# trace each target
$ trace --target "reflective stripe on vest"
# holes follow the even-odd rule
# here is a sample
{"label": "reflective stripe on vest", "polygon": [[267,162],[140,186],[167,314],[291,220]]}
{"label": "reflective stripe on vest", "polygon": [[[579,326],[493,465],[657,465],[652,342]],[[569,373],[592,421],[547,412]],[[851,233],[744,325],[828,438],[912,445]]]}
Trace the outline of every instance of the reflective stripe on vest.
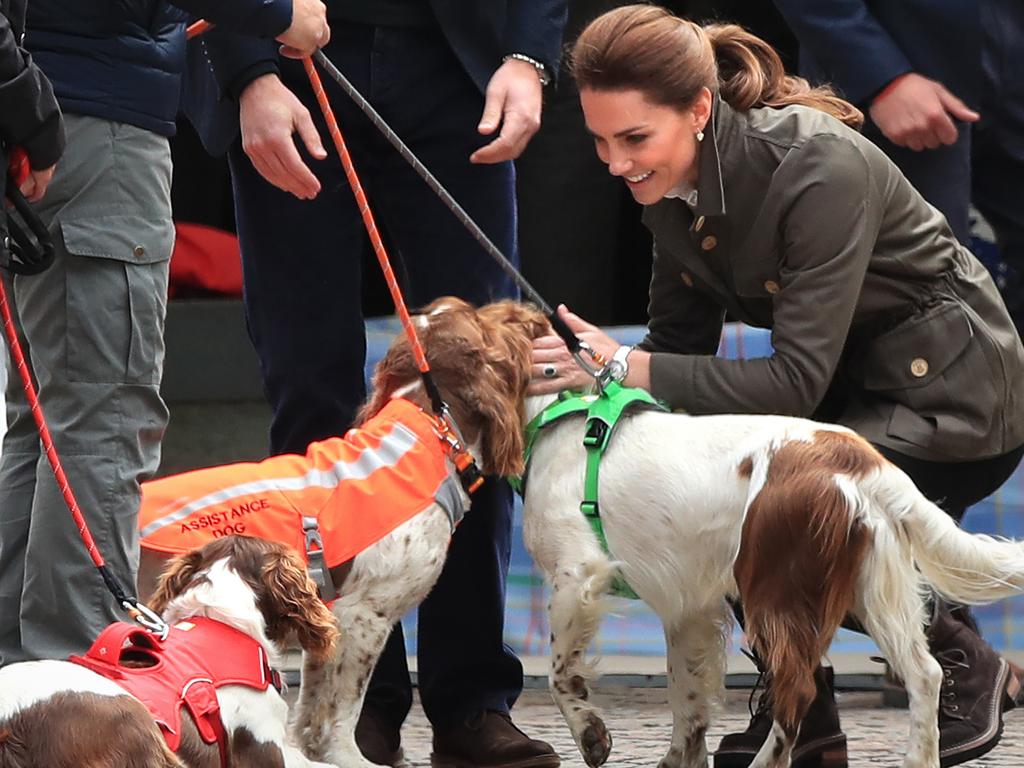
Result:
{"label": "reflective stripe on vest", "polygon": [[170,553],[187,551],[224,535],[243,534],[286,543],[301,553],[307,552],[302,518],[316,517],[328,568],[349,560],[434,503],[442,505],[455,526],[464,513],[463,498],[451,476],[444,444],[434,430],[432,419],[410,401],[395,398],[374,417],[342,437],[312,443],[305,454],[278,455],[257,463],[241,463],[193,471],[144,483],[139,520],[141,546]]}

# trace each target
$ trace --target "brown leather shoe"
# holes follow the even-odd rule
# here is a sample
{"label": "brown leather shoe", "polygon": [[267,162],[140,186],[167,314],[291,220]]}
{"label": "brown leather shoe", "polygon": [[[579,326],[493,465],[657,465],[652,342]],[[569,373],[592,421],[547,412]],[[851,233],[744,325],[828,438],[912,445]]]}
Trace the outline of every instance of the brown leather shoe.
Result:
{"label": "brown leather shoe", "polygon": [[[834,674],[832,669],[819,666],[815,673],[816,695],[803,720],[792,754],[792,767],[800,768],[847,768],[847,744],[845,735],[841,730],[833,692]],[[747,768],[763,745],[772,729],[770,681],[762,693],[746,731],[728,734],[723,737],[714,756],[714,768]]]}
{"label": "brown leather shoe", "polygon": [[355,739],[363,757],[376,764],[396,768],[409,768],[409,764],[405,759],[400,738],[400,729],[395,727],[387,718],[371,706],[364,706],[355,730]]}
{"label": "brown leather shoe", "polygon": [[943,677],[939,703],[940,765],[946,768],[977,758],[993,749],[1000,740],[1003,728],[1002,713],[1012,707],[1020,692],[1020,683],[1006,662],[966,624],[953,617],[947,606],[939,606],[927,632],[930,650],[942,667]]}
{"label": "brown leather shoe", "polygon": [[449,729],[434,732],[431,764],[433,768],[558,768],[561,759],[551,746],[545,742],[530,738],[515,726],[508,714],[487,710],[469,717]]}

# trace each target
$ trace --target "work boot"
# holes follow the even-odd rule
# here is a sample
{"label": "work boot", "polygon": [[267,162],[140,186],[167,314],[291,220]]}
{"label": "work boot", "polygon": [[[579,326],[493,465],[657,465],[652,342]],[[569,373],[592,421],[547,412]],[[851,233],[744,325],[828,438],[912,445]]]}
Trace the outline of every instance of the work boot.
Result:
{"label": "work boot", "polygon": [[507,713],[486,710],[473,715],[443,731],[435,729],[433,739],[432,768],[558,768],[561,759],[551,746],[545,742],[530,738],[515,726]]}
{"label": "work boot", "polygon": [[[846,736],[840,729],[839,718],[833,692],[834,674],[832,668],[819,666],[814,673],[816,694],[802,722],[792,754],[792,767],[797,768],[847,768]],[[752,716],[746,731],[724,735],[714,755],[714,768],[747,768],[770,734],[774,718],[771,709],[771,682],[768,678],[765,687],[759,698],[756,710],[752,709]],[[763,671],[757,682],[767,677]],[[751,694],[751,702],[757,688]]]}
{"label": "work boot", "polygon": [[1003,729],[1002,714],[1015,705],[1021,686],[1009,665],[965,623],[956,619],[947,605],[939,605],[926,634],[931,652],[942,668],[943,680],[941,685],[938,718],[940,733],[940,765],[944,768],[972,760],[990,751],[999,741]]}
{"label": "work boot", "polygon": [[[909,698],[903,683],[893,671],[885,658],[872,656],[872,660],[885,665],[884,679],[881,686],[883,706],[891,708],[907,709],[909,705]],[[1007,660],[1012,678],[1018,683],[1008,682],[1008,688],[1015,688],[1019,690],[1016,699],[1008,696],[1004,703],[1004,712],[1011,710],[1020,704],[1024,703],[1024,688],[1018,684],[1024,680],[1024,669],[1011,661]],[[981,632],[975,618],[967,606],[948,604],[944,604],[942,610],[947,610],[953,619],[963,624],[981,638]]]}
{"label": "work boot", "polygon": [[405,759],[400,737],[400,728],[394,725],[391,720],[373,706],[364,704],[355,731],[356,742],[363,757],[376,764],[396,768],[408,768],[409,764]]}

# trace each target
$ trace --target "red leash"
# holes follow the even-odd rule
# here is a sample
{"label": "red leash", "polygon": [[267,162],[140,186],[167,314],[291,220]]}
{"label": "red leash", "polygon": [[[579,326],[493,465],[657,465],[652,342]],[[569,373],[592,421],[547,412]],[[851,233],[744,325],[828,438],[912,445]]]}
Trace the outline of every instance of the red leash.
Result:
{"label": "red leash", "polygon": [[[0,279],[0,315],[5,335],[47,458],[53,470],[60,491],[77,527],[79,535],[86,547],[90,558],[100,573],[108,589],[120,606],[126,610],[132,618],[145,628],[166,637],[167,627],[160,617],[147,607],[128,595],[114,574],[107,566],[88,527],[59,458],[43,413],[37,392],[15,329],[4,280]],[[44,229],[36,244],[41,249],[52,248],[52,243],[46,242],[48,235]],[[8,182],[16,184],[15,175],[19,172],[16,164]],[[48,261],[43,268],[50,266]]]}

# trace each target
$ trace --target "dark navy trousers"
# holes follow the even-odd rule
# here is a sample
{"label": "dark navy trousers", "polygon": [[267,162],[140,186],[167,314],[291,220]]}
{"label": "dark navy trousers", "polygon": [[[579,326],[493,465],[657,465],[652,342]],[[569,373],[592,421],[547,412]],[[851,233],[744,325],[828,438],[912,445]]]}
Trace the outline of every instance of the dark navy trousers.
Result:
{"label": "dark navy trousers", "polygon": [[[891,144],[869,120],[864,132],[893,159],[922,195],[945,215],[958,239],[970,245],[969,207],[972,202],[992,226],[1006,270],[999,273],[989,264],[1018,331],[1024,336],[1024,184],[1020,183],[1024,175],[1024,4],[1019,0],[985,0],[979,4],[982,33],[982,88],[977,108],[982,119],[972,126],[958,122],[959,138],[955,144],[918,152]],[[970,94],[956,94],[970,101]]]}
{"label": "dark navy trousers", "polygon": [[[322,162],[306,158],[323,187],[314,201],[300,201],[261,179],[237,143],[229,152],[244,273],[244,295],[249,331],[259,357],[267,396],[272,407],[271,450],[275,453],[304,451],[309,442],[345,433],[366,393],[363,376],[366,347],[362,306],[362,256],[368,244],[363,224],[301,64],[282,59],[282,78],[313,114],[330,157]],[[455,57],[439,30],[338,25],[325,52],[507,256],[516,257],[516,220],[513,164],[472,165],[468,155],[488,141],[476,132],[484,98]],[[419,687],[424,710],[434,726],[443,728],[480,709],[507,711],[522,690],[522,665],[503,641],[505,592],[512,532],[511,492],[503,480],[489,477],[455,535],[442,576],[418,613]],[[321,75],[410,307],[424,304],[439,295],[454,294],[476,303],[515,295],[514,285],[334,82]],[[367,702],[399,725],[412,703],[402,628],[397,626],[371,680]]]}

